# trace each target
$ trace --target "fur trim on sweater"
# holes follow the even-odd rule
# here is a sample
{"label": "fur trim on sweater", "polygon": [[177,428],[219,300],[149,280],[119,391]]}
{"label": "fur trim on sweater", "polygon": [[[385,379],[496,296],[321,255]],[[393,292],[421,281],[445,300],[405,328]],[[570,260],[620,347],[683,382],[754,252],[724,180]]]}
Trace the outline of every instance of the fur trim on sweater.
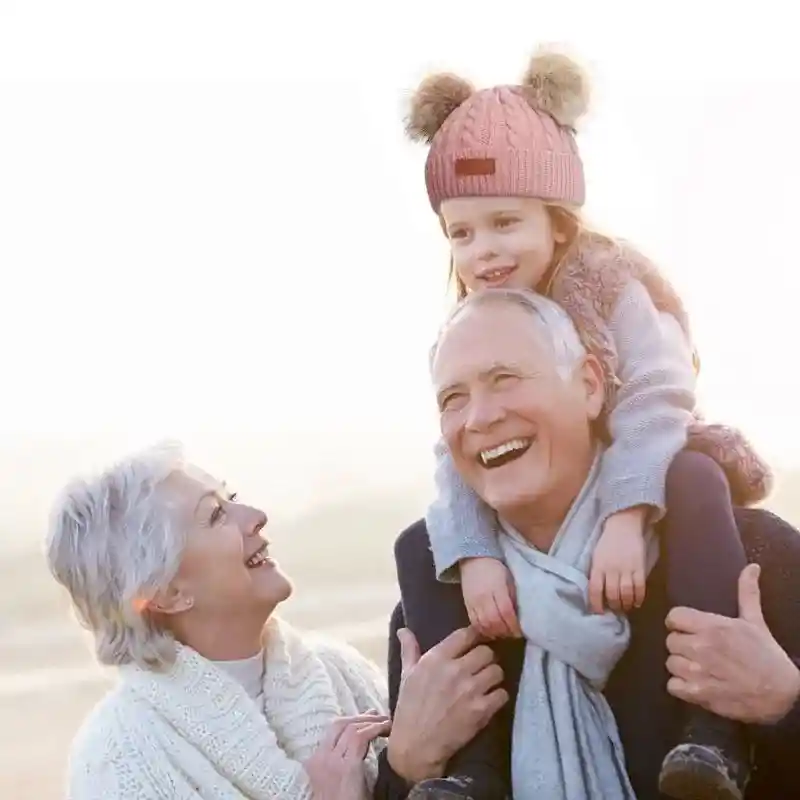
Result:
{"label": "fur trim on sweater", "polygon": [[[587,350],[599,359],[603,368],[607,394],[606,412],[613,407],[618,386],[618,356],[608,323],[619,298],[630,281],[637,280],[646,288],[656,308],[675,317],[685,332],[688,340],[692,341],[688,317],[680,297],[669,282],[653,263],[629,244],[584,230],[556,268],[544,292],[564,308],[572,318]],[[730,485],[733,504],[745,506],[761,502],[771,493],[774,479],[771,468],[739,430],[723,425],[708,425],[696,411],[696,421],[689,427],[687,449],[703,452],[716,461],[724,471]],[[695,352],[695,366],[699,371],[699,360]]]}

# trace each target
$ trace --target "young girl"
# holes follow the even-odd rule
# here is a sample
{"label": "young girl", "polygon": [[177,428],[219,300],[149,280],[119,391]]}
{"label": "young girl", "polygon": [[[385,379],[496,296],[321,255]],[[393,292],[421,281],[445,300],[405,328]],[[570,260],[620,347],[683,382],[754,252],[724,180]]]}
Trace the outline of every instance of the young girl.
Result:
{"label": "young girl", "polygon": [[[454,75],[436,75],[423,82],[413,99],[406,130],[412,138],[431,144],[425,170],[429,200],[448,239],[459,297],[470,291],[501,286],[532,289],[555,300],[570,314],[585,346],[603,365],[607,396],[602,428],[607,442],[601,470],[603,532],[593,555],[588,604],[595,613],[628,611],[641,605],[645,595],[644,530],[663,519],[661,551],[667,561],[669,603],[733,617],[738,615],[736,585],[746,561],[731,507],[760,502],[770,491],[771,472],[736,430],[703,424],[695,410],[695,397],[670,382],[672,366],[691,360],[696,370],[688,321],[679,297],[654,266],[626,243],[585,229],[578,214],[585,194],[583,168],[574,137],[577,120],[587,111],[587,78],[573,61],[554,52],[535,54],[521,84],[478,90]],[[437,450],[437,497],[425,518],[439,578],[444,581],[460,580],[471,623],[489,637],[519,636],[511,579],[502,561],[495,516],[459,478],[445,449]],[[687,704],[685,734],[663,761],[660,791],[674,798],[742,798],[749,773],[749,749],[741,727]],[[677,348],[656,330],[621,330],[615,316],[636,282],[658,311],[678,319],[688,346]],[[431,785],[430,796],[477,797],[480,783],[461,760],[457,775]],[[412,630],[436,624],[421,611],[415,620],[408,607],[425,608],[425,597],[408,600],[405,588],[406,622]],[[450,631],[435,631],[438,639]]]}

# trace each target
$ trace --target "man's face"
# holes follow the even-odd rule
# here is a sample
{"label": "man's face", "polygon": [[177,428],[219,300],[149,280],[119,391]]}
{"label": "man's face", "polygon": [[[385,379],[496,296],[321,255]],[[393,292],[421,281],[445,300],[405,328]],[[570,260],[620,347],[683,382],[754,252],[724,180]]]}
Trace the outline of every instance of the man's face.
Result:
{"label": "man's face", "polygon": [[[441,432],[451,452],[456,467],[464,480],[492,508],[507,519],[544,498],[571,503],[575,493],[576,472],[581,486],[594,450],[589,422],[599,415],[603,401],[602,377],[598,362],[589,356],[575,364],[571,374],[561,377],[552,353],[529,312],[511,303],[499,302],[468,308],[446,329],[433,362],[433,377],[440,413]],[[573,492],[572,497],[560,498],[560,494]]]}

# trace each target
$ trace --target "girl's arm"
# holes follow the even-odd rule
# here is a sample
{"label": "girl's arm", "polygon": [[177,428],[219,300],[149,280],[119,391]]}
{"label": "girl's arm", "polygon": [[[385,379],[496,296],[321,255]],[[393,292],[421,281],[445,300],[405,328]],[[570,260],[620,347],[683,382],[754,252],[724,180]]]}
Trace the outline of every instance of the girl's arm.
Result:
{"label": "girl's arm", "polygon": [[608,417],[609,432],[612,442],[604,456],[601,471],[601,512],[604,519],[620,511],[640,506],[651,507],[649,521],[656,522],[665,513],[665,491],[667,471],[674,457],[686,445],[688,424],[692,421],[696,401],[695,392],[696,375],[690,345],[677,319],[656,309],[647,290],[639,281],[633,280],[619,299],[609,324],[618,351],[620,384],[614,406]]}
{"label": "girl's arm", "polygon": [[439,580],[453,582],[459,580],[458,565],[463,559],[485,557],[502,560],[502,554],[497,540],[493,513],[464,482],[456,470],[449,452],[444,442],[439,441],[435,448],[436,465],[435,476],[436,498],[426,512],[426,524],[433,554],[436,573]]}

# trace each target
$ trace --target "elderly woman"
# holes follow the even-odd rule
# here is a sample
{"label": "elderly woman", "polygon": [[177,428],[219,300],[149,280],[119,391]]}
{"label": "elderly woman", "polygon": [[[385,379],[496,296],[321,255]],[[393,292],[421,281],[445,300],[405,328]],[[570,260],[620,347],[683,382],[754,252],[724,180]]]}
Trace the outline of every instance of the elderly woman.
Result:
{"label": "elderly woman", "polygon": [[75,740],[70,761],[68,796],[74,800],[134,800],[190,798],[329,798],[359,800],[370,795],[378,770],[378,753],[389,730],[385,681],[378,669],[350,647],[303,636],[272,614],[291,594],[292,585],[269,554],[269,542],[262,536],[267,520],[263,512],[238,502],[219,481],[184,462],[178,448],[162,447],[124,461],[92,479],[70,485],[54,512],[46,553],[53,575],[68,591],[82,623],[93,633],[98,661],[117,668],[120,681],[90,714]]}

